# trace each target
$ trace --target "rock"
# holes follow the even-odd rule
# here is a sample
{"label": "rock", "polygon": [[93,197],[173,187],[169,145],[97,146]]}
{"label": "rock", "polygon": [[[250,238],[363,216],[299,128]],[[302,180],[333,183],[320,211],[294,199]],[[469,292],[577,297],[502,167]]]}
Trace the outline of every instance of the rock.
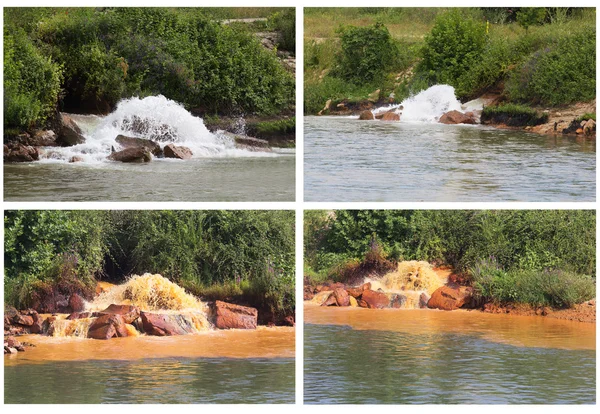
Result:
{"label": "rock", "polygon": [[120,126],[122,129],[144,137],[148,139],[161,142],[168,141],[173,141],[177,136],[177,131],[172,127],[166,124],[157,124],[156,121],[150,118],[142,118],[134,114],[132,117],[123,119]]}
{"label": "rock", "polygon": [[346,291],[349,296],[354,298],[357,299],[362,295],[363,291],[362,287],[352,287],[350,288],[346,288]]}
{"label": "rock", "polygon": [[7,306],[5,309],[4,314],[5,318],[7,317],[11,319],[17,315],[19,313],[16,308],[15,308],[11,306]]}
{"label": "rock", "polygon": [[141,319],[144,332],[149,335],[160,336],[165,336],[184,335],[193,332],[193,328],[186,321],[181,315],[163,314],[156,314],[141,311]]}
{"label": "rock", "polygon": [[396,294],[392,294],[390,298],[389,299],[389,305],[390,307],[398,309],[399,308],[403,308],[407,301],[407,299],[404,295]]}
{"label": "rock", "polygon": [[458,288],[452,288],[448,286],[442,286],[433,292],[430,299],[427,304],[428,308],[436,309],[449,310],[457,309],[469,303],[472,297],[473,292],[472,288],[462,286]]}
{"label": "rock", "polygon": [[254,149],[260,149],[265,150],[270,149],[268,140],[265,140],[251,137],[236,135],[232,134],[237,148],[242,148],[251,150]]}
{"label": "rock", "polygon": [[364,110],[366,111],[362,111],[359,116],[359,120],[374,120],[374,118],[373,113],[369,110]]}
{"label": "rock", "polygon": [[18,352],[17,349],[10,347],[5,346],[4,349],[4,353],[7,354],[16,354]]}
{"label": "rock", "polygon": [[330,99],[328,100],[327,100],[325,105],[323,109],[320,111],[319,111],[318,115],[322,115],[330,111],[331,106],[332,102],[332,100]]}
{"label": "rock", "polygon": [[33,325],[33,317],[28,315],[24,315],[19,313],[12,318],[12,323],[24,326],[29,326]]}
{"label": "rock", "polygon": [[106,340],[115,337],[128,337],[128,332],[124,320],[121,315],[115,314],[107,314],[98,317],[89,327],[87,337],[93,339]]}
{"label": "rock", "polygon": [[56,134],[51,130],[39,130],[35,131],[29,140],[29,145],[36,146],[58,146]]}
{"label": "rock", "polygon": [[321,304],[321,306],[338,306],[336,297],[335,296],[333,291],[331,291],[331,295],[329,295],[326,301]]}
{"label": "rock", "polygon": [[145,148],[135,147],[127,148],[123,150],[111,153],[108,158],[110,160],[128,163],[149,162],[151,161],[152,157],[151,153]]}
{"label": "rock", "polygon": [[349,306],[350,303],[348,294],[344,288],[336,288],[334,291],[333,296],[335,297],[337,304],[337,306]]}
{"label": "rock", "polygon": [[8,336],[5,340],[5,346],[16,348],[22,345],[21,342],[12,336]]}
{"label": "rock", "polygon": [[69,161],[71,163],[82,162],[84,160],[83,157],[79,156],[72,156]]}
{"label": "rock", "polygon": [[379,101],[380,97],[380,89],[377,89],[377,90],[369,94],[367,100],[374,103]]}
{"label": "rock", "polygon": [[291,316],[286,316],[284,319],[284,325],[290,326],[294,327],[295,325],[294,317],[290,315]]}
{"label": "rock", "polygon": [[31,162],[39,160],[39,152],[38,148],[31,146],[16,143],[8,146],[8,154],[5,150],[5,161],[10,162]]}
{"label": "rock", "polygon": [[75,293],[73,293],[69,298],[69,303],[68,301],[69,307],[70,307],[72,312],[82,312],[85,308],[85,301],[79,294]]}
{"label": "rock", "polygon": [[33,322],[29,329],[32,334],[41,334],[43,331],[43,321],[40,315],[36,312],[35,313],[31,315]]}
{"label": "rock", "polygon": [[585,135],[593,135],[596,130],[596,122],[592,119],[588,119],[583,126],[583,131]]}
{"label": "rock", "polygon": [[446,113],[441,116],[438,122],[445,124],[475,124],[476,122],[474,118],[455,110]]}
{"label": "rock", "polygon": [[155,156],[159,157],[163,155],[163,152],[159,144],[151,140],[147,139],[140,138],[130,137],[123,135],[118,135],[115,140],[121,147],[126,148],[143,148],[147,150]]}
{"label": "rock", "polygon": [[77,124],[73,121],[71,117],[64,113],[60,113],[58,119],[60,126],[56,139],[56,143],[62,146],[72,146],[84,143],[85,141],[82,131]]}
{"label": "rock", "polygon": [[175,158],[184,160],[186,159],[190,159],[193,155],[192,151],[188,148],[183,146],[176,146],[173,144],[169,144],[164,147],[164,156],[167,158]]}
{"label": "rock", "polygon": [[384,113],[382,118],[380,119],[383,121],[400,121],[400,115],[394,112],[388,112]]}
{"label": "rock", "polygon": [[419,308],[426,308],[428,303],[430,299],[430,296],[426,293],[424,292],[420,294],[419,301]]}
{"label": "rock", "polygon": [[372,286],[370,282],[366,282],[368,283],[364,283],[361,287],[363,291],[367,290],[371,290],[371,288]]}
{"label": "rock", "polygon": [[69,320],[83,319],[92,317],[92,313],[90,312],[74,312],[70,314],[66,319]]}
{"label": "rock", "polygon": [[386,294],[382,292],[380,292],[369,290],[365,290],[361,297],[361,301],[364,301],[367,305],[368,308],[375,308],[377,309],[390,307],[390,300]]}
{"label": "rock", "polygon": [[140,315],[140,310],[138,307],[130,305],[121,305],[111,304],[109,307],[102,311],[98,312],[98,315],[117,315],[121,316],[126,324],[132,324]]}
{"label": "rock", "polygon": [[216,313],[216,321],[215,325],[220,329],[256,329],[257,323],[257,317],[258,313],[256,309],[254,308],[231,304],[217,300],[215,303]]}
{"label": "rock", "polygon": [[349,306],[352,307],[358,307],[358,302],[356,298],[351,296],[349,296]]}
{"label": "rock", "polygon": [[576,129],[575,133],[579,135],[583,133],[583,129],[581,128],[577,128],[579,129]]}
{"label": "rock", "polygon": [[319,305],[323,305],[329,298],[329,297],[333,295],[333,291],[321,291],[314,295],[314,296],[311,301]]}

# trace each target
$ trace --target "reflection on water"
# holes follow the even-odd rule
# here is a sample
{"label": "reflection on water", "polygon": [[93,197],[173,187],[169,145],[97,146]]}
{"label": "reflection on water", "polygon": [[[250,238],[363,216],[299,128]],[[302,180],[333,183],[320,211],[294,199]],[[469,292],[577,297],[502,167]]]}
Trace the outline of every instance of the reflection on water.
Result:
{"label": "reflection on water", "polygon": [[12,366],[5,367],[5,403],[91,403],[167,403],[171,404],[214,403],[293,403],[295,396],[294,384],[295,374],[293,358],[271,359],[211,359],[169,358],[127,361],[103,360],[58,362]]}
{"label": "reflection on water", "polygon": [[[412,333],[403,331],[367,330],[353,330],[347,326],[305,324],[304,332],[304,402],[311,404],[500,404],[595,404],[595,352],[591,350],[565,350],[549,348],[520,347],[489,341],[477,335],[463,335],[447,332],[419,331]],[[396,311],[400,316],[404,311]]]}
{"label": "reflection on water", "polygon": [[56,163],[4,164],[4,196],[7,201],[195,201],[293,201],[295,192],[295,157],[294,152],[266,157],[216,158],[193,159],[185,161],[171,160],[155,160],[148,164],[103,163],[83,165]]}
{"label": "reflection on water", "polygon": [[595,178],[595,140],[579,141],[573,138],[546,136],[519,131],[501,130],[478,126],[463,126],[417,123],[397,123],[362,121],[338,117],[305,117],[305,200],[310,201],[577,201],[594,201],[596,189]]}

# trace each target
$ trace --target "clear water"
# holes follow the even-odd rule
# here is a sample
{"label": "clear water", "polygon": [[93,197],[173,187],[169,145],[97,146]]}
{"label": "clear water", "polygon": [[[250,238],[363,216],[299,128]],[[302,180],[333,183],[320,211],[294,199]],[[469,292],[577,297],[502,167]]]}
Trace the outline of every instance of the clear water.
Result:
{"label": "clear water", "polygon": [[9,366],[4,367],[4,402],[8,404],[47,404],[51,403],[70,404],[126,403],[161,403],[176,404],[219,403],[295,403],[295,371],[293,358],[267,359],[234,359],[218,358],[210,359],[168,358],[127,361],[103,360],[99,361],[75,361]]}
{"label": "clear water", "polygon": [[595,201],[596,185],[596,146],[594,140],[578,140],[574,138],[547,136],[520,131],[502,130],[480,126],[460,125],[446,125],[424,122],[399,122],[361,121],[346,117],[305,117],[304,126],[304,184],[306,201],[337,201],[341,202],[376,201],[477,201],[484,202],[507,201]]}
{"label": "clear water", "polygon": [[462,335],[445,332],[413,334],[391,331],[354,330],[346,326],[304,324],[304,401],[308,404],[594,404],[596,400],[596,363],[594,350],[570,350],[550,348],[521,347],[486,340],[478,335]]}

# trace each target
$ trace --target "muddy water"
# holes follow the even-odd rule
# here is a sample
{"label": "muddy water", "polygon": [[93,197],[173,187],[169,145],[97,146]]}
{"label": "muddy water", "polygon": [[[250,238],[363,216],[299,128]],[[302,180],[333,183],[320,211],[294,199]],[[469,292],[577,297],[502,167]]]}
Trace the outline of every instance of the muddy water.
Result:
{"label": "muddy water", "polygon": [[594,201],[596,192],[596,141],[546,136],[520,131],[501,130],[480,126],[443,125],[438,123],[361,121],[345,117],[305,117],[304,126],[305,151],[304,160],[305,201],[489,201]]}
{"label": "muddy water", "polygon": [[[55,338],[36,335],[21,337],[21,341],[28,341],[38,345],[16,355],[5,356],[5,403],[183,403],[294,403],[294,352],[295,330],[291,328],[260,328],[255,331],[209,331],[197,334],[173,337],[152,337],[146,336],[115,338],[107,341],[73,338]],[[23,392],[28,389],[36,389],[35,393]]]}
{"label": "muddy water", "polygon": [[487,314],[463,311],[448,312],[429,310],[374,310],[350,308],[324,308],[305,305],[304,351],[305,355],[304,376],[305,402],[313,404],[413,403],[430,404],[544,404],[595,403],[595,324],[590,324],[534,317]]}

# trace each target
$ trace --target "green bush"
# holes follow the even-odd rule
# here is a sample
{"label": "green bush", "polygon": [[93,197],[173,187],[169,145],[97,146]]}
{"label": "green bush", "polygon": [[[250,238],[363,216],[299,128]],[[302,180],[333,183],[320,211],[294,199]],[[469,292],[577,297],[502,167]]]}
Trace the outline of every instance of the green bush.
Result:
{"label": "green bush", "polygon": [[60,67],[39,52],[34,45],[26,36],[23,31],[15,29],[12,33],[5,26],[4,35],[4,127],[16,127],[26,129],[42,124],[53,112],[57,106],[61,77]]}
{"label": "green bush", "polygon": [[431,31],[425,38],[425,43],[422,50],[423,59],[416,68],[416,72],[426,77],[430,84],[447,84],[454,86],[459,97],[465,95],[464,82],[463,77],[475,63],[480,60],[487,40],[485,23],[477,21],[472,17],[466,15],[459,10],[455,9],[439,16]]}
{"label": "green bush", "polygon": [[482,112],[481,117],[481,123],[505,124],[509,126],[532,126],[545,123],[548,119],[548,113],[540,114],[535,110],[524,105],[512,104],[509,103],[495,106],[485,107]]}
{"label": "green bush", "polygon": [[278,47],[283,50],[286,50],[295,53],[296,41],[296,33],[295,8],[290,8],[279,12],[274,13],[269,19],[269,26],[271,27],[280,34],[280,39],[278,43]]}
{"label": "green bush", "polygon": [[523,27],[527,31],[530,26],[538,25],[542,24],[546,15],[546,8],[526,7],[522,7],[516,14],[516,19],[517,23]]}
{"label": "green bush", "polygon": [[348,81],[360,84],[369,83],[383,78],[387,72],[398,64],[399,52],[396,44],[393,40],[387,28],[381,22],[368,27],[347,26],[340,29],[341,43],[341,52],[339,60],[338,72],[339,76]]}
{"label": "green bush", "polygon": [[510,75],[506,84],[506,91],[511,100],[546,105],[562,105],[574,102],[591,100],[595,98],[596,76],[596,32],[594,27],[589,26],[573,35],[566,35],[560,38],[557,42],[537,51],[532,54]]}

